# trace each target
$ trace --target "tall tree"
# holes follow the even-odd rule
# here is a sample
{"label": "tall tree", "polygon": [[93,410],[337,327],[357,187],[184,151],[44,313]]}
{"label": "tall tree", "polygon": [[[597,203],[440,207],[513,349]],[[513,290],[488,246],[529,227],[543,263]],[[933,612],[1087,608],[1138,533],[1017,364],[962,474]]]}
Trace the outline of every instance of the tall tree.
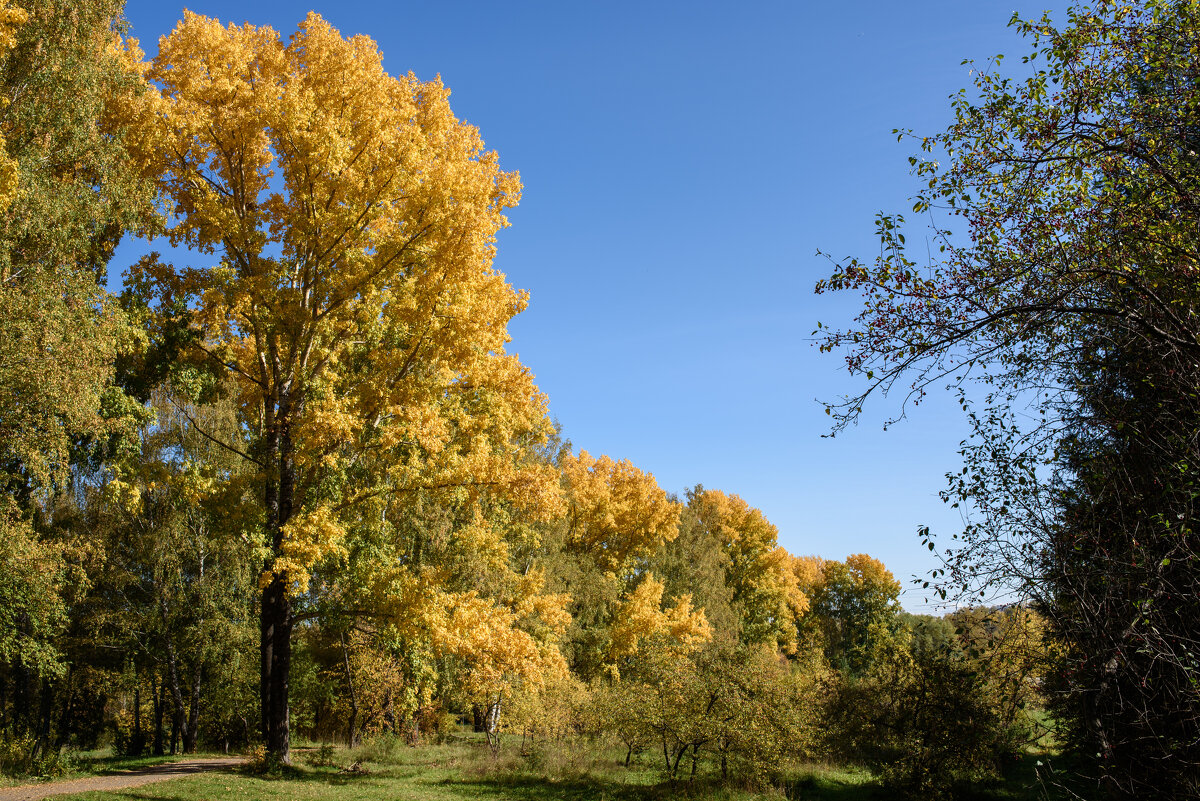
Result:
{"label": "tall tree", "polygon": [[115,113],[145,89],[137,69],[119,45],[122,2],[89,0],[82,2],[32,2],[0,7],[0,207],[5,212],[0,223],[0,471],[6,484],[45,485],[53,479],[63,480],[75,437],[103,434],[109,426],[101,406],[117,404],[112,388],[112,364],[121,328],[119,318],[103,289],[104,270],[112,249],[124,231],[151,223],[151,187],[126,152],[128,124]]}
{"label": "tall tree", "polygon": [[[1072,670],[1063,685],[1076,743],[1094,755],[1098,777],[1115,796],[1136,797],[1146,792],[1194,798],[1200,762],[1172,727],[1175,719],[1195,720],[1195,669],[1178,648],[1196,639],[1197,604],[1186,573],[1170,566],[1194,563],[1190,518],[1194,458],[1196,362],[1200,354],[1200,299],[1195,278],[1200,252],[1194,221],[1200,204],[1200,164],[1196,156],[1200,117],[1200,4],[1191,0],[1100,1],[1070,7],[1065,25],[1014,18],[1012,25],[1031,41],[1030,76],[1021,81],[1001,75],[996,62],[975,72],[978,98],[962,93],[954,100],[955,121],[944,134],[919,139],[925,154],[910,161],[927,186],[914,200],[914,211],[931,213],[931,235],[940,255],[925,265],[906,251],[902,217],[880,216],[881,255],[872,263],[847,260],[817,291],[852,289],[866,294],[866,306],[855,327],[827,335],[825,348],[847,348],[847,366],[869,382],[861,394],[831,408],[841,426],[856,419],[867,396],[899,387],[918,399],[937,380],[975,375],[986,382],[982,400],[963,395],[978,437],[964,447],[965,469],[953,477],[947,497],[973,506],[973,521],[949,549],[939,593],[1014,592],[1038,598],[1071,657]],[[1166,623],[1179,626],[1178,639],[1151,634]]]}
{"label": "tall tree", "polygon": [[126,152],[128,125],[116,112],[144,90],[140,74],[119,45],[123,3],[115,0],[28,0],[0,4],[0,541],[0,678],[6,685],[5,723],[36,736],[35,752],[49,745],[56,678],[64,674],[62,634],[74,599],[87,586],[75,535],[56,523],[74,500],[55,496],[72,486],[71,467],[84,443],[100,441],[117,429],[121,411],[129,409],[112,383],[113,359],[125,326],[103,288],[104,266],[123,231],[152,223],[152,189]]}
{"label": "tall tree", "polygon": [[195,354],[235,376],[243,421],[254,441],[240,454],[256,469],[265,515],[261,610],[261,719],[269,750],[282,760],[288,759],[288,682],[294,606],[318,564],[346,553],[348,520],[360,502],[377,496],[428,492],[501,493],[526,507],[554,502],[553,472],[521,459],[519,441],[535,445],[548,430],[543,398],[516,357],[505,352],[507,322],[527,301],[492,269],[495,233],[507,224],[503,211],[517,202],[520,184],[484,147],[476,129],[453,118],[442,83],[387,75],[375,44],[362,35],[347,39],[313,13],[285,43],[270,27],[228,26],[188,12],[172,34],[162,40],[148,75],[161,89],[161,98],[142,114],[149,127],[143,141],[162,169],[160,188],[175,214],[167,230],[172,241],[219,257],[216,267],[174,269],[147,259],[136,277],[165,310],[181,297],[193,298],[191,322],[197,332]]}
{"label": "tall tree", "polygon": [[731,593],[731,602],[739,618],[739,636],[745,643],[773,643],[791,652],[796,648],[796,622],[808,608],[809,600],[799,586],[792,568],[793,557],[778,545],[778,531],[757,508],[750,507],[741,497],[698,486],[688,493],[688,508],[694,512],[700,526],[709,531],[726,560],[725,582]]}
{"label": "tall tree", "polygon": [[[811,600],[810,614],[802,621],[802,630],[819,632],[828,662],[832,666],[858,677],[869,668],[882,648],[890,642],[901,625],[899,597],[900,584],[882,562],[865,554],[849,555],[844,562],[821,560],[816,563],[817,570],[808,574],[808,583],[802,586]],[[814,562],[798,561],[797,567],[812,567]]]}
{"label": "tall tree", "polygon": [[1194,734],[1200,724],[1200,672],[1192,655],[1195,644],[1200,540],[1195,531],[1200,463],[1195,387],[1200,380],[1194,362],[1179,360],[1164,364],[1137,344],[1109,337],[1080,367],[1082,402],[1067,436],[1059,444],[1065,458],[1042,565],[1047,585],[1040,596],[1059,646],[1051,689],[1051,703],[1080,759],[1113,794],[1132,797],[1193,798],[1200,792],[1200,752]]}

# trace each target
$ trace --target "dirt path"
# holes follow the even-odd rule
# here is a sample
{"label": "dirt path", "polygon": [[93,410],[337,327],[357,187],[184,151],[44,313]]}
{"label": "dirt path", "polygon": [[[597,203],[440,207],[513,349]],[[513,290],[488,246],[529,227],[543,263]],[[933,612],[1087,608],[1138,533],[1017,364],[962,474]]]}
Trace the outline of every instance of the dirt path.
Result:
{"label": "dirt path", "polygon": [[57,795],[93,791],[111,791],[187,776],[206,771],[232,768],[244,760],[237,758],[207,758],[203,759],[192,759],[124,772],[116,774],[0,789],[0,801],[33,801]]}

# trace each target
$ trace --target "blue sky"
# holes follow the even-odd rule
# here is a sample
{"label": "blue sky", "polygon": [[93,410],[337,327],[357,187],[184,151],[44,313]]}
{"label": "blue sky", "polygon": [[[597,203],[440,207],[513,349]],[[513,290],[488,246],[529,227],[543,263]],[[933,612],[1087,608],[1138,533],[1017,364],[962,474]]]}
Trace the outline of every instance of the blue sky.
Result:
{"label": "blue sky", "polygon": [[[836,355],[820,354],[810,339],[817,322],[845,327],[855,313],[857,298],[812,295],[812,287],[830,268],[814,251],[871,256],[876,211],[904,211],[917,186],[907,170],[911,144],[896,142],[893,127],[938,132],[950,121],[949,96],[971,81],[962,59],[1008,54],[1013,67],[1028,49],[1006,25],[1014,10],[1039,16],[1048,0],[952,0],[812,2],[342,2],[315,4],[314,9],[347,35],[364,33],[379,42],[389,72],[444,78],[456,115],[476,125],[505,168],[520,171],[525,193],[499,243],[498,269],[531,295],[530,308],[512,323],[513,349],[534,372],[566,434],[579,448],[629,459],[677,493],[697,483],[741,495],[779,527],[781,543],[793,552],[838,559],[862,551],[882,559],[902,582],[937,566],[915,533],[924,524],[947,537],[963,524],[937,497],[966,429],[949,393],[938,393],[885,433],[881,422],[898,411],[899,398],[879,399],[862,424],[832,440],[821,402],[855,390]],[[222,2],[192,2],[190,10],[229,22],[269,25],[287,35],[314,5],[308,2]],[[183,12],[159,0],[130,0],[126,14],[149,55]],[[114,277],[147,246],[129,241],[112,264]],[[921,590],[911,590],[902,599],[910,610],[927,610]]]}

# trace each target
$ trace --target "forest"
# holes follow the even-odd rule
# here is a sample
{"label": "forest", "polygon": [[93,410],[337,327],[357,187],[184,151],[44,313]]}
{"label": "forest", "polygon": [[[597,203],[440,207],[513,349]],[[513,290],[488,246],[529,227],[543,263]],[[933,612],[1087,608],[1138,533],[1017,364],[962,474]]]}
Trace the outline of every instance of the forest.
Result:
{"label": "forest", "polygon": [[[736,494],[698,485],[677,496],[629,460],[577,450],[510,344],[508,325],[530,300],[493,267],[497,236],[523,189],[473,127],[454,117],[443,83],[387,74],[373,40],[345,36],[313,12],[290,34],[186,13],[150,59],[127,33],[119,0],[0,0],[0,771],[13,785],[193,753],[246,755],[239,777],[208,780],[241,797],[362,797],[349,784],[428,774],[462,789],[488,775],[492,797],[751,798],[1194,798],[1200,791],[1195,507],[1198,201],[1195,114],[1200,114],[1200,1],[1162,0],[1072,6],[1065,25],[1014,17],[1029,77],[1007,78],[996,62],[953,102],[955,122],[939,136],[895,132],[914,143],[918,225],[881,213],[878,258],[835,260],[815,290],[865,298],[858,318],[816,332],[866,389],[827,407],[836,433],[890,393],[917,404],[932,385],[954,386],[973,432],[942,496],[968,513],[963,533],[921,542],[943,560],[923,588],[946,603],[942,616],[905,613],[900,582],[879,559],[862,553],[835,560],[787,552],[773,523]],[[198,257],[179,265],[154,252],[129,265],[112,258],[122,237],[159,238]],[[939,256],[910,255],[903,233],[919,227]],[[107,290],[110,270],[124,275],[120,293]]]}

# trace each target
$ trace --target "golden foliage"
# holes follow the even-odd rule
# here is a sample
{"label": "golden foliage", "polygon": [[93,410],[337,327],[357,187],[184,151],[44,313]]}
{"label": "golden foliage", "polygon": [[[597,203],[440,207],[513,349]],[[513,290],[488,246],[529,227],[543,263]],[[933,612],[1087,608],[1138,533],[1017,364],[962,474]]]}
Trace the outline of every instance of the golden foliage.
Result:
{"label": "golden foliage", "polygon": [[647,573],[640,583],[624,600],[617,609],[611,628],[610,660],[615,661],[638,653],[640,642],[652,638],[662,638],[673,648],[686,652],[692,650],[712,638],[712,629],[702,610],[692,610],[690,597],[678,598],[673,608],[662,609],[663,584]]}
{"label": "golden foliage", "polygon": [[737,495],[729,495],[717,490],[703,490],[692,495],[689,505],[705,528],[714,534],[729,559],[726,569],[726,581],[733,591],[732,602],[741,607],[744,626],[743,637],[750,642],[774,641],[787,650],[794,650],[796,640],[796,623],[809,607],[809,600],[797,580],[794,557],[778,545],[778,531],[757,508],[752,507]]}
{"label": "golden foliage", "polygon": [[895,595],[901,592],[902,588],[900,583],[881,561],[866,554],[854,554],[846,557],[845,564],[849,571],[849,575],[856,586],[876,588],[878,592],[890,595]]}
{"label": "golden foliage", "polygon": [[294,516],[283,526],[282,548],[280,555],[275,559],[271,571],[265,571],[260,577],[260,590],[268,585],[275,574],[286,574],[294,585],[294,591],[301,593],[308,592],[312,568],[321,561],[331,556],[346,556],[345,540],[347,534],[328,505],[321,505],[314,509]]}
{"label": "golden foliage", "polygon": [[592,554],[602,569],[615,572],[622,570],[630,559],[650,555],[662,542],[673,540],[678,534],[679,509],[659,486],[651,474],[645,473],[626,460],[615,462],[609,456],[591,457],[586,450],[577,455],[567,453],[560,464],[565,484],[569,507],[570,540],[576,546]]}
{"label": "golden foliage", "polygon": [[[508,320],[525,307],[526,298],[492,268],[495,236],[521,193],[518,176],[500,169],[495,152],[486,152],[477,130],[453,117],[442,83],[384,73],[378,48],[366,36],[344,38],[314,12],[286,42],[270,27],[228,25],[187,11],[146,72],[161,92],[130,115],[143,122],[132,141],[160,173],[159,187],[172,213],[166,230],[172,242],[220,256],[216,267],[179,269],[145,260],[132,274],[166,309],[189,297],[190,325],[201,333],[198,358],[214,360],[235,377],[244,421],[269,446],[261,472],[296,488],[296,501],[285,506],[326,516],[318,527],[286,529],[271,572],[296,590],[306,585],[307,568],[342,539],[314,488],[331,475],[340,481],[338,510],[351,510],[359,500],[424,491],[497,495],[536,518],[562,510],[554,468],[523,456],[547,434],[546,400],[516,356],[505,352]],[[495,561],[503,558],[502,545],[478,520],[461,535],[487,545]]]}
{"label": "golden foliage", "polygon": [[[0,130],[0,213],[11,205],[17,191],[18,173],[18,162],[7,153],[2,130]],[[28,19],[28,14],[22,9],[12,5],[6,0],[0,1],[0,60],[16,44],[15,30]],[[0,98],[0,110],[9,102],[7,98]]]}

